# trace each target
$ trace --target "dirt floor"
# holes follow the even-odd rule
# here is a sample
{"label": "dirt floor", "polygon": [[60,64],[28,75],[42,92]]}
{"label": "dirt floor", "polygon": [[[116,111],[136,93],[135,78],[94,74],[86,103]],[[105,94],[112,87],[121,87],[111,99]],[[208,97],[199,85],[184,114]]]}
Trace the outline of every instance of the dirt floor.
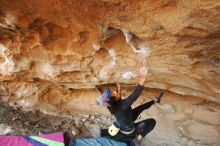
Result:
{"label": "dirt floor", "polygon": [[99,132],[101,128],[107,128],[110,123],[114,120],[110,117],[105,116],[98,113],[92,114],[94,115],[83,113],[77,113],[70,115],[64,115],[60,116],[52,115],[47,115],[39,111],[24,111],[19,108],[15,108],[11,107],[5,103],[0,100],[0,135],[30,135],[47,134],[55,132],[65,132],[65,144],[68,145],[70,140],[71,139],[79,137],[99,137]]}

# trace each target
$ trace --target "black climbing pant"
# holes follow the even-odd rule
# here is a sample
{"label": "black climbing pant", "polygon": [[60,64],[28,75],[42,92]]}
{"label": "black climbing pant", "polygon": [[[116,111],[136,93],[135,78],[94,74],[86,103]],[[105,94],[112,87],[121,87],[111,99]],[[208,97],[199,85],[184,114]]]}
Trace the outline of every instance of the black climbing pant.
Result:
{"label": "black climbing pant", "polygon": [[[127,135],[120,132],[115,136],[111,136],[108,132],[108,129],[102,129],[101,132],[101,136],[104,137],[108,137],[115,140],[124,142],[126,143],[132,139],[134,139],[136,136],[141,135],[143,137],[145,137],[148,133],[152,131],[152,130],[155,126],[156,125],[156,121],[153,119],[148,119],[135,123],[135,131],[132,133]],[[132,108],[133,117],[134,122],[142,112],[146,109],[147,109],[156,102],[152,101],[148,102],[137,107],[133,109]]]}
{"label": "black climbing pant", "polygon": [[140,105],[137,107],[133,109],[132,108],[133,120],[134,122],[138,117],[144,110],[149,108],[155,103],[153,99],[152,101],[148,102],[147,102],[144,104]]}

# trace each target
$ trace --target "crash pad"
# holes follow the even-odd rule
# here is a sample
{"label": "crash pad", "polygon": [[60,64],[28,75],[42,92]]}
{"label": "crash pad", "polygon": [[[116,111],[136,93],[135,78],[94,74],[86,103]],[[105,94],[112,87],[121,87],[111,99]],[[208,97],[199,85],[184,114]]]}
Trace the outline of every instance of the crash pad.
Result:
{"label": "crash pad", "polygon": [[59,132],[55,133],[49,134],[34,136],[0,136],[0,142],[2,146],[65,146],[64,143],[64,133],[62,132]]}
{"label": "crash pad", "polygon": [[71,140],[70,145],[68,146],[127,146],[127,144],[120,142],[112,140],[112,139],[100,137],[101,138],[79,138]]}

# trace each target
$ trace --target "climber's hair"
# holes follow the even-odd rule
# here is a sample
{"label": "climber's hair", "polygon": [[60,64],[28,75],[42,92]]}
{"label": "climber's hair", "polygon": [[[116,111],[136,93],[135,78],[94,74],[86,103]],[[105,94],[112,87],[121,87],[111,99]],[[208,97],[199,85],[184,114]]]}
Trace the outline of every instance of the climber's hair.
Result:
{"label": "climber's hair", "polygon": [[115,98],[113,95],[108,103],[109,105],[108,104],[107,109],[111,112],[109,113],[114,114],[116,112],[117,108],[117,103],[116,105],[117,101],[116,103]]}

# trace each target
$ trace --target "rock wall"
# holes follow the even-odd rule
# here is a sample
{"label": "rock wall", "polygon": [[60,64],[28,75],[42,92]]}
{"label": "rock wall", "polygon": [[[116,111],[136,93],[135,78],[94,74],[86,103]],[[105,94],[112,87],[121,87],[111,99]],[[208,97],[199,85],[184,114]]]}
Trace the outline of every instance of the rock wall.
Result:
{"label": "rock wall", "polygon": [[[105,109],[96,106],[95,101],[99,93],[98,88],[109,86],[114,87],[113,83],[119,81],[124,89],[125,98],[137,83],[139,79],[138,73],[141,66],[146,66],[150,69],[145,86],[147,91],[142,96],[154,97],[160,88],[167,93],[162,104],[154,107],[151,111],[144,113],[156,118],[158,122],[156,130],[147,137],[147,141],[153,144],[174,145],[218,145],[220,137],[219,131],[220,119],[219,109],[220,97],[220,15],[220,0],[197,0],[193,1],[185,0],[138,0],[134,1],[130,0],[49,0],[45,1],[25,0],[14,1],[10,0],[0,0],[0,66],[1,96],[13,106],[21,106],[27,109],[39,109],[45,112],[63,112],[84,111],[91,112],[100,111],[107,113]],[[137,103],[145,102],[142,100]]]}

